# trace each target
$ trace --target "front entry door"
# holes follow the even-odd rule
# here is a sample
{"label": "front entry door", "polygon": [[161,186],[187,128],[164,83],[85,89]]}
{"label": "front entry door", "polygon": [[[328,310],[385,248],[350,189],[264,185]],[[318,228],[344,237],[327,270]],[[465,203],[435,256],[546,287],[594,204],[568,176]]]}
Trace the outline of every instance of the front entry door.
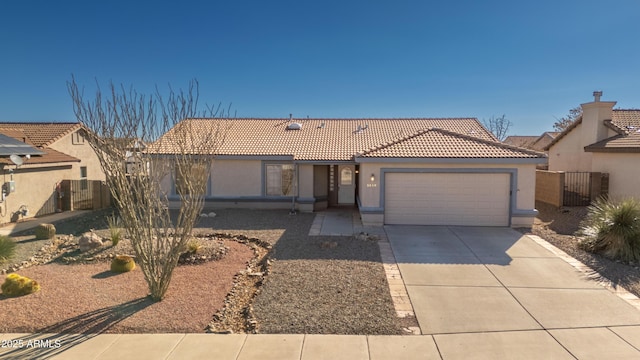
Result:
{"label": "front entry door", "polygon": [[346,204],[353,205],[355,202],[355,165],[340,165],[338,168],[338,204]]}

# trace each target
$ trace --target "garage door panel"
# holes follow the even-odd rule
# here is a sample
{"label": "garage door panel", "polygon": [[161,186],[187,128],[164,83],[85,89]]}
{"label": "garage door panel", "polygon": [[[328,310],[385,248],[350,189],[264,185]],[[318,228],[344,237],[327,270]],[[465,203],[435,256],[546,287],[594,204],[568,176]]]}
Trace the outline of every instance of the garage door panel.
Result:
{"label": "garage door panel", "polygon": [[385,177],[385,224],[450,225],[491,226],[507,226],[509,222],[509,200],[510,178],[509,174],[483,173],[387,173]]}

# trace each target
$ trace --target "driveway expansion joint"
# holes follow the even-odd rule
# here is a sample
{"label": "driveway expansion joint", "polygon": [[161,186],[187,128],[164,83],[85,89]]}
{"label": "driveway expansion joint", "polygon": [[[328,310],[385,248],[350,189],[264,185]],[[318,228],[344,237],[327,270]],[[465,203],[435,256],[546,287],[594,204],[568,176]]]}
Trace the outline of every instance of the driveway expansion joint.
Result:
{"label": "driveway expansion joint", "polygon": [[640,298],[630,292],[622,286],[617,285],[597,272],[576,259],[572,257],[565,252],[540,237],[536,235],[526,235],[535,242],[551,252],[572,266],[577,270],[602,286],[607,290],[619,297],[635,308],[640,311]]}

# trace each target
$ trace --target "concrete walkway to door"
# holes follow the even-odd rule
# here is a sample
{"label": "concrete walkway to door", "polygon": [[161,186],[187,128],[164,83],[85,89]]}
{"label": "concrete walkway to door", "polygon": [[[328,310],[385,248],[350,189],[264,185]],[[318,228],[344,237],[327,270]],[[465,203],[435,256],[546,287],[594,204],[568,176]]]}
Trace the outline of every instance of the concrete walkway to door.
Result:
{"label": "concrete walkway to door", "polygon": [[475,354],[477,358],[508,357],[529,358],[640,358],[640,312],[637,308],[586,276],[529,237],[509,228],[422,226],[384,226],[422,332],[432,336],[443,358]]}

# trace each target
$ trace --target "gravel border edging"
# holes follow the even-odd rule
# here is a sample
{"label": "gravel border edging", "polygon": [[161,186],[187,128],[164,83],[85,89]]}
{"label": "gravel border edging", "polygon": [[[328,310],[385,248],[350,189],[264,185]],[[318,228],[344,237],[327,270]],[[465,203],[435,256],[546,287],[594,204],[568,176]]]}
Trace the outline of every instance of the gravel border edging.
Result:
{"label": "gravel border edging", "polygon": [[254,256],[247,265],[247,268],[234,276],[232,288],[225,298],[223,307],[217,313],[213,315],[213,319],[206,328],[207,333],[227,334],[240,333],[256,333],[258,323],[254,313],[252,304],[255,298],[259,293],[264,279],[268,274],[270,269],[271,260],[267,259],[267,255],[272,248],[271,244],[256,238],[252,238],[242,235],[234,235],[227,233],[218,233],[209,235],[216,237],[235,241],[249,246],[254,251]]}

